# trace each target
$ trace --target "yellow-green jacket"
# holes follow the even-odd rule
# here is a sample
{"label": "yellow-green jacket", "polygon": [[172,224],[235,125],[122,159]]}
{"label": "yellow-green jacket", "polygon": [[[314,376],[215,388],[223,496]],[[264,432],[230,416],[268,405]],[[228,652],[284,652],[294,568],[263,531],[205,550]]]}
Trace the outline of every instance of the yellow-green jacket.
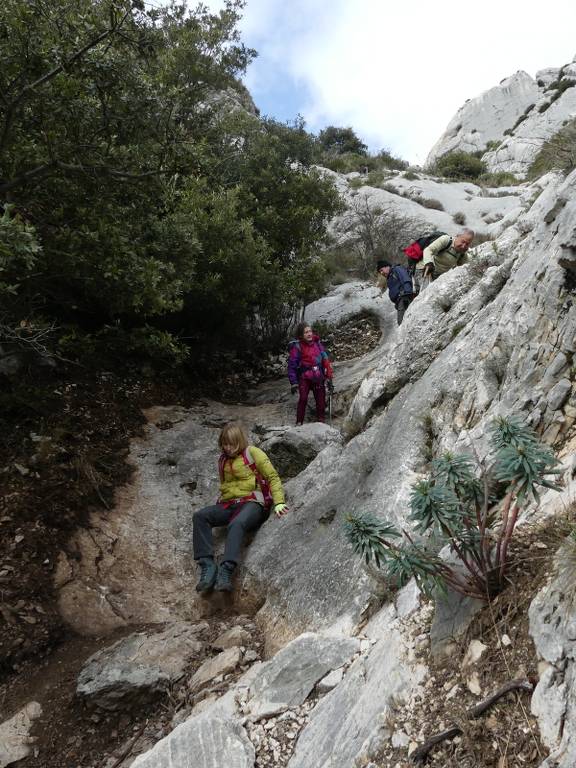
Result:
{"label": "yellow-green jacket", "polygon": [[[231,459],[225,460],[222,464],[222,475],[220,485],[220,494],[219,501],[229,501],[235,499],[240,499],[255,494],[255,500],[262,504],[263,498],[255,474],[245,462],[241,454]],[[265,452],[255,446],[249,446],[247,450],[260,474],[269,484],[274,504],[285,503],[285,497],[280,477]]]}
{"label": "yellow-green jacket", "polygon": [[431,243],[428,247],[424,249],[422,260],[418,263],[417,268],[424,269],[427,264],[433,264],[434,268],[435,276],[442,274],[455,267],[459,266],[468,262],[468,257],[466,253],[461,253],[454,249],[450,244],[452,240],[449,235],[443,235]]}

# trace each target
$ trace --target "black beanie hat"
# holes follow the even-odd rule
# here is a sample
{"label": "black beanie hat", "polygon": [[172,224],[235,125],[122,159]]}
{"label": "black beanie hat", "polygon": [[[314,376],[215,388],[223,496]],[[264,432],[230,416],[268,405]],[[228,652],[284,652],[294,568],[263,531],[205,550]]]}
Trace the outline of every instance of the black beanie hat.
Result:
{"label": "black beanie hat", "polygon": [[388,261],[384,260],[379,260],[378,262],[377,260],[376,271],[380,271],[381,268],[386,267],[390,267],[391,265]]}

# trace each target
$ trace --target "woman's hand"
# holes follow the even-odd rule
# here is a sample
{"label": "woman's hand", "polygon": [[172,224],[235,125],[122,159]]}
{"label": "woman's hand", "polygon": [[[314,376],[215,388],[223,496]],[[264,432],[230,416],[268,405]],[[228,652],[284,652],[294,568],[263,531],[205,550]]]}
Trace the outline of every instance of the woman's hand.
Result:
{"label": "woman's hand", "polygon": [[276,504],[274,508],[274,511],[277,517],[281,517],[285,515],[289,510],[288,511],[288,506],[284,503],[279,503],[281,504]]}

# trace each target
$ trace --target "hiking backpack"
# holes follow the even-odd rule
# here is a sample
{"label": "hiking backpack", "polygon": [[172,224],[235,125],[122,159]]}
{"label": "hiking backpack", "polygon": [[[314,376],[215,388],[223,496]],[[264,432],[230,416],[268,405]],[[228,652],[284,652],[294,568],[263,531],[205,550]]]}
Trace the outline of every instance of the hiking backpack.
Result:
{"label": "hiking backpack", "polygon": [[258,485],[262,494],[264,507],[265,511],[270,511],[273,505],[273,500],[270,483],[261,475],[257,468],[253,457],[248,446],[242,453],[242,457],[245,465],[248,466],[255,476]]}
{"label": "hiking backpack", "polygon": [[[446,235],[447,233],[438,231],[420,237],[414,241],[408,246],[402,249],[408,259],[417,262],[422,260],[424,250],[433,242],[440,237]],[[452,238],[449,243],[444,250],[445,250],[452,245]]]}

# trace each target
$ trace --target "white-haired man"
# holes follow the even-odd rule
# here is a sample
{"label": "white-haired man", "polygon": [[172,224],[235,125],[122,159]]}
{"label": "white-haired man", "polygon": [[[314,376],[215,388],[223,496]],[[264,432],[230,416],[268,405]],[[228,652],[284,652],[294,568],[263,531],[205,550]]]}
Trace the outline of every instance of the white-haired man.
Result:
{"label": "white-haired man", "polygon": [[428,277],[433,280],[453,268],[468,262],[467,252],[472,244],[475,233],[469,229],[465,229],[453,238],[446,234],[442,235],[430,243],[423,251],[423,258],[417,265],[415,272],[415,279],[421,290],[423,277]]}

